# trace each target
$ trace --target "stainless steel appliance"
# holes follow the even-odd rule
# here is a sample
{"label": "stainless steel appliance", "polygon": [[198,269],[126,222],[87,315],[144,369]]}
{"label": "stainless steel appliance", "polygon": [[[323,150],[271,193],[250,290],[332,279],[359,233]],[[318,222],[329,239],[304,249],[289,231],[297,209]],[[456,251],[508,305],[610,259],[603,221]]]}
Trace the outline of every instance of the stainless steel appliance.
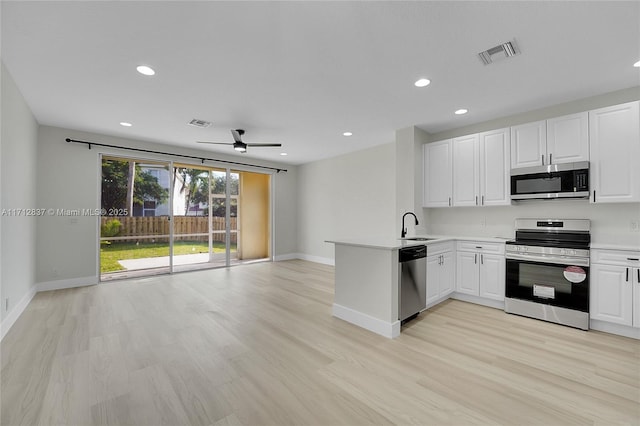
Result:
{"label": "stainless steel appliance", "polygon": [[558,219],[516,219],[516,239],[506,243],[506,275],[505,308],[506,312],[530,317],[588,330],[589,326],[589,267],[590,221],[585,219],[562,220]]}
{"label": "stainless steel appliance", "polygon": [[399,253],[399,319],[403,324],[412,319],[420,312],[426,308],[426,263],[427,247],[423,245],[400,248]]}
{"label": "stainless steel appliance", "polygon": [[589,162],[578,162],[574,163],[556,164],[544,166],[511,169],[511,199],[516,201],[521,200],[534,199],[589,198]]}

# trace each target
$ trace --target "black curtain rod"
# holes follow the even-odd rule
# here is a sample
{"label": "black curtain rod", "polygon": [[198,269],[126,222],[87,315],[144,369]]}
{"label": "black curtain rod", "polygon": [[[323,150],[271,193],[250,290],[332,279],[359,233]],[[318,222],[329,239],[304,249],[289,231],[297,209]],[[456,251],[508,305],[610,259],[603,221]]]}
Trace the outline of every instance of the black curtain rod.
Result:
{"label": "black curtain rod", "polygon": [[287,172],[287,169],[283,169],[265,166],[255,165],[246,163],[215,159],[198,156],[185,155],[159,151],[125,147],[114,145],[97,143],[66,138],[66,142],[70,143],[70,142],[86,144],[90,150],[92,146],[97,146],[113,148],[126,150],[147,153],[166,155],[200,160],[204,165],[204,161],[211,161],[229,164],[240,165],[264,169],[273,170],[277,173],[283,172]]}

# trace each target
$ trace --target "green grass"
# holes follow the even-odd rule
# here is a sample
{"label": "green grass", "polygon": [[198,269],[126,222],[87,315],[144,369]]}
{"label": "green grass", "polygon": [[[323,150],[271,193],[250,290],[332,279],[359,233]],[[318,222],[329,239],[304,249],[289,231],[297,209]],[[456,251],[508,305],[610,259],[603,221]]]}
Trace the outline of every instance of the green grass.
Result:
{"label": "green grass", "polygon": [[[100,259],[101,273],[106,273],[118,271],[125,269],[117,261],[122,260],[169,256],[169,243],[155,243],[113,242],[110,244],[101,244],[100,255]],[[174,255],[181,255],[201,253],[208,253],[208,243],[199,241],[174,241]],[[213,249],[214,253],[224,253],[225,249],[225,244],[221,242],[213,242]],[[232,253],[236,250],[236,245],[232,243],[231,248]]]}

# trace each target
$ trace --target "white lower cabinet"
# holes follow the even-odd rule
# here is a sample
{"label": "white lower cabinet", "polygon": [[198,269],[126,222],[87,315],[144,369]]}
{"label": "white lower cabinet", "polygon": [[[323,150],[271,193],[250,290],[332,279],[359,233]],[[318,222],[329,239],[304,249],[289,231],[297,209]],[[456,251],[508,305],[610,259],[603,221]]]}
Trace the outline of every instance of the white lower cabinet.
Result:
{"label": "white lower cabinet", "polygon": [[456,291],[460,293],[498,301],[504,301],[505,289],[505,267],[504,244],[467,241],[460,241],[457,246],[456,267]]}
{"label": "white lower cabinet", "polygon": [[454,291],[455,285],[454,277],[455,271],[455,259],[454,254],[455,246],[453,242],[431,245],[427,246],[427,283],[426,302],[428,307],[433,305],[445,299]]}
{"label": "white lower cabinet", "polygon": [[590,272],[590,319],[598,320],[621,325],[640,328],[640,252],[607,250],[591,250],[592,262]]}

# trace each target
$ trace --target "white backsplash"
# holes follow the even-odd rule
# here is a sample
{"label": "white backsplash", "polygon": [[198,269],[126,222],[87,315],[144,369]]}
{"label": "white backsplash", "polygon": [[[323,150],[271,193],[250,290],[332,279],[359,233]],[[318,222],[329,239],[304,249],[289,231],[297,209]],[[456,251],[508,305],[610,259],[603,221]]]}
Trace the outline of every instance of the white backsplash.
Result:
{"label": "white backsplash", "polygon": [[427,233],[438,235],[449,235],[514,238],[514,224],[516,218],[591,219],[591,237],[593,243],[640,246],[640,232],[631,230],[631,222],[640,222],[640,203],[598,204],[592,204],[585,200],[573,200],[571,201],[529,201],[502,207],[469,207],[424,209],[424,216],[428,218]]}

